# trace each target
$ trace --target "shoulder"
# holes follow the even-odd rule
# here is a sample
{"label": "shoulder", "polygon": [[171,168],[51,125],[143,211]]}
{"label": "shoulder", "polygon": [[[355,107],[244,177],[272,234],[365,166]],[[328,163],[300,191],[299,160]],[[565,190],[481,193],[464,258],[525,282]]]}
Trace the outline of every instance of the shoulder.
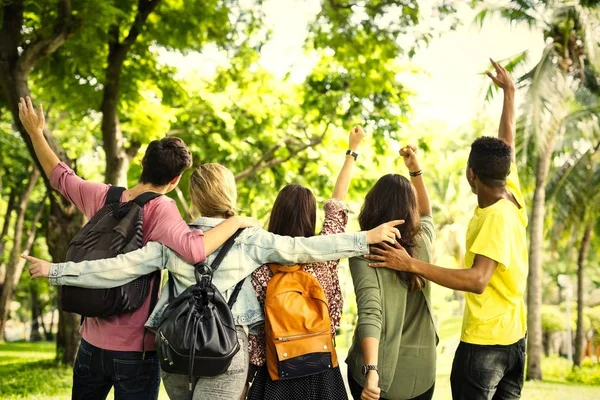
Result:
{"label": "shoulder", "polygon": [[363,269],[372,270],[369,266],[370,261],[365,258],[361,256],[357,256],[359,257],[353,257],[349,259],[349,266],[351,269],[360,270],[365,270]]}
{"label": "shoulder", "polygon": [[153,214],[153,216],[157,216],[160,214],[165,213],[169,214],[175,212],[180,215],[179,210],[175,201],[169,197],[165,195],[161,195],[151,200],[145,204],[143,208],[145,212]]}

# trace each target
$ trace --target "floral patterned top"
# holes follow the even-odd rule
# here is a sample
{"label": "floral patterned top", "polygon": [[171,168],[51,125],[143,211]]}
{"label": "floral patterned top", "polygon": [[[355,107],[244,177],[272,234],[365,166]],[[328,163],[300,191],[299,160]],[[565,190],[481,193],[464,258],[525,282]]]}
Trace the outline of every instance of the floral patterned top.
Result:
{"label": "floral patterned top", "polygon": [[[339,260],[306,264],[303,269],[317,278],[323,289],[328,301],[328,305],[332,328],[332,335],[335,331],[340,326],[341,316],[343,308],[343,299],[337,272]],[[324,203],[325,218],[321,235],[344,233],[348,220],[348,208],[346,204],[336,199],[330,199]],[[249,345],[250,363],[256,366],[264,366],[266,359],[266,349],[264,325],[258,327],[258,334],[249,334]],[[267,265],[263,265],[252,273],[251,281],[263,310],[267,285],[273,274]]]}

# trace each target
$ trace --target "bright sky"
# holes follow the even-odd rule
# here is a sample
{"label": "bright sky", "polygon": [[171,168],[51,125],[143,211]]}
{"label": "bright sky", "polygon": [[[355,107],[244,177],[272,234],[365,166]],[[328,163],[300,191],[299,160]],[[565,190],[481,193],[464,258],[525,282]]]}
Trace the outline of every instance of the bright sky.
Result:
{"label": "bright sky", "polygon": [[[525,50],[530,50],[530,67],[540,56],[544,45],[542,35],[527,28],[512,26],[500,19],[490,20],[481,29],[473,23],[475,12],[465,7],[458,14],[463,24],[456,30],[433,40],[427,48],[419,51],[412,63],[423,72],[417,75],[411,74],[402,77],[403,83],[417,94],[411,103],[414,110],[412,121],[416,124],[434,120],[445,123],[452,129],[468,123],[477,116],[489,115],[494,119],[500,118],[501,106],[498,99],[490,104],[484,104],[484,93],[488,78],[481,74],[489,65],[488,57],[500,60],[510,57]],[[320,0],[265,0],[266,24],[273,30],[272,39],[263,49],[261,65],[281,77],[290,72],[292,81],[301,82],[316,60],[307,57],[302,48],[309,24],[320,9]],[[164,60],[178,67],[183,75],[197,68],[207,74],[212,72],[217,65],[225,62],[224,56],[215,49],[208,49],[201,54],[177,55],[170,53]]]}

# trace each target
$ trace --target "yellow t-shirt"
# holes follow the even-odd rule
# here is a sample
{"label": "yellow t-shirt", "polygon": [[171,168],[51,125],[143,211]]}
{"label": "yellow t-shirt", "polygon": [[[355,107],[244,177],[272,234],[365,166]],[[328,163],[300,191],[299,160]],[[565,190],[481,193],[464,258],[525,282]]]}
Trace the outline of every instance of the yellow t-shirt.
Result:
{"label": "yellow t-shirt", "polygon": [[498,265],[484,292],[480,295],[469,293],[465,294],[466,301],[463,322],[461,340],[468,343],[486,345],[508,345],[516,342],[526,335],[526,310],[524,300],[528,271],[528,262],[526,229],[528,221],[524,200],[520,187],[516,166],[512,164],[510,173],[507,179],[507,187],[521,207],[517,208],[513,202],[503,199],[488,207],[482,209],[477,207],[468,227],[467,234],[465,264],[467,268],[472,267],[476,254],[482,255],[498,262]]}

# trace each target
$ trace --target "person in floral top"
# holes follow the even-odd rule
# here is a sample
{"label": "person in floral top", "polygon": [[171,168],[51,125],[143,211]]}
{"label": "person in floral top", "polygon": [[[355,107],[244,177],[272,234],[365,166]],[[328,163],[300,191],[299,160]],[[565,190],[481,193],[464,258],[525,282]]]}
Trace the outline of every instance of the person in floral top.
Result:
{"label": "person in floral top", "polygon": [[[249,334],[250,365],[259,368],[247,398],[268,400],[301,398],[302,400],[321,399],[347,399],[346,390],[338,367],[322,373],[301,378],[275,381],[271,380],[266,369],[266,344],[263,324],[258,330],[257,335]],[[316,220],[316,202],[311,190],[299,185],[288,185],[280,191],[273,207],[268,230],[276,234],[296,236],[314,236]],[[325,218],[321,235],[337,234],[345,231],[348,220],[348,207],[343,201],[347,193],[351,178],[352,168],[357,156],[356,151],[364,136],[363,128],[356,127],[351,130],[349,137],[349,147],[344,164],[337,179],[332,198],[324,203]],[[304,270],[316,277],[322,287],[327,298],[333,336],[340,325],[343,304],[343,300],[337,272],[339,260],[306,264]],[[273,274],[267,265],[263,265],[252,274],[252,285],[263,308],[267,285]]]}

